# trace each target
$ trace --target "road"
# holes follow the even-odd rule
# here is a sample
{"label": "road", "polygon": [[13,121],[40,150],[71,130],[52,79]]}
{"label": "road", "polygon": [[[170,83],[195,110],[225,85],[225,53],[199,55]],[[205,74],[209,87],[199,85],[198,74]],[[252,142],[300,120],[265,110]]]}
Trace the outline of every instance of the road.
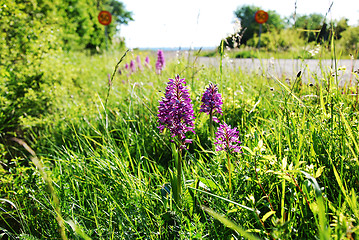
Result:
{"label": "road", "polygon": [[[329,59],[322,60],[308,59],[303,60],[293,59],[223,59],[223,65],[232,67],[233,69],[237,69],[242,71],[262,73],[268,76],[274,76],[283,79],[292,80],[296,78],[298,72],[301,71],[303,80],[307,82],[315,82],[315,79],[321,79],[335,74],[335,62]],[[346,82],[350,81],[355,82],[356,77],[353,71],[358,71],[358,62],[354,60],[338,60],[336,63],[337,72],[339,85],[342,85]],[[213,58],[201,57],[197,60],[199,64],[208,65],[219,66],[220,61],[219,58]]]}
{"label": "road", "polygon": [[[223,58],[223,65],[238,70],[245,71],[249,73],[254,72],[260,73],[269,76],[274,76],[280,79],[284,80],[284,79],[292,81],[296,78],[298,72],[301,71],[302,78],[304,82],[310,82],[315,83],[315,79],[323,80],[324,79],[328,79],[328,76],[333,75],[334,77],[335,69],[335,62],[329,59],[320,60],[312,59],[306,59],[302,60],[296,59],[235,59]],[[352,73],[359,70],[359,65],[358,60],[347,60],[338,60],[336,63],[337,73],[339,85],[343,85],[347,82],[357,83],[357,75]],[[219,67],[220,59],[217,57],[198,57],[196,61],[198,64],[206,66],[212,66]],[[172,59],[178,57],[178,52],[165,52],[165,56]],[[179,55],[185,59],[188,59],[188,52],[183,52]],[[191,56],[191,61],[194,61],[195,57]]]}

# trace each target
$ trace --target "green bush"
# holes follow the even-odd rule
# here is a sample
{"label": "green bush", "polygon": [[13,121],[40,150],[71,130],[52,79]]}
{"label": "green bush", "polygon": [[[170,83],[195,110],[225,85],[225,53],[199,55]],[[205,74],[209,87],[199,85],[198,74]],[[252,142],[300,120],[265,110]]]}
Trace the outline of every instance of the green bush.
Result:
{"label": "green bush", "polygon": [[359,26],[355,26],[357,27],[350,27],[343,32],[341,33],[342,37],[338,42],[340,46],[341,47],[350,53],[352,53],[354,56],[355,51],[358,52],[359,42]]}
{"label": "green bush", "polygon": [[[304,40],[300,38],[300,35],[298,31],[290,29],[284,29],[286,30],[268,32],[261,34],[261,39],[260,46],[264,48],[269,51],[286,51],[291,50],[300,46],[304,46],[305,44]],[[248,41],[247,45],[254,47],[258,45],[259,38],[257,33],[253,38]]]}
{"label": "green bush", "polygon": [[43,61],[47,56],[58,54],[60,48],[55,26],[54,21],[51,17],[55,10],[53,5],[36,5],[30,2],[18,3],[10,1],[5,2],[2,0],[0,6],[2,20],[0,26],[0,50],[1,57],[0,64],[3,66],[0,73],[0,101],[1,105],[0,109],[1,123],[0,131],[5,132],[10,132],[17,129],[21,118],[39,118],[47,111],[51,104],[51,93],[50,89],[53,84],[53,79],[44,77],[45,67]]}
{"label": "green bush", "polygon": [[[76,81],[77,77],[71,78],[73,68],[64,68],[67,64],[62,62],[63,50],[78,50],[89,49],[96,52],[100,46],[104,47],[105,43],[104,27],[97,20],[98,9],[103,7],[113,13],[113,22],[107,30],[110,39],[114,36],[116,29],[116,24],[125,24],[132,19],[130,12],[125,11],[123,4],[113,0],[101,1],[99,7],[84,0],[63,2],[46,0],[24,1],[12,1],[0,0],[0,63],[1,67],[0,74],[0,132],[7,133],[17,131],[25,125],[35,126],[44,121],[45,115],[50,112],[55,99],[54,94],[58,94],[61,89],[60,85],[65,86],[69,89],[73,89],[70,85],[79,85]],[[120,41],[117,46],[123,46]]]}
{"label": "green bush", "polygon": [[245,51],[241,51],[237,53],[236,52],[235,58],[257,58],[258,56],[258,54],[253,50],[243,50]]}

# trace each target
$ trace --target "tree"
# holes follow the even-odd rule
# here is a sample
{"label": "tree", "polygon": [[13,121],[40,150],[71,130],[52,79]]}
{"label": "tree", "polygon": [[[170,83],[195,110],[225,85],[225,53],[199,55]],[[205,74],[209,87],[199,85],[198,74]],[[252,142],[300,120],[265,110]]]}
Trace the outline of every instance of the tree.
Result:
{"label": "tree", "polygon": [[359,41],[359,26],[355,26],[357,27],[349,27],[344,31],[343,31],[341,35],[342,37],[339,42],[341,46],[345,49],[350,53],[354,55],[355,55],[358,53]]}
{"label": "tree", "polygon": [[342,37],[342,33],[348,29],[349,27],[348,23],[348,19],[346,18],[341,18],[339,21],[335,22],[335,28],[334,26],[335,35],[337,39],[341,39]]}
{"label": "tree", "polygon": [[60,15],[62,15],[64,20],[62,23],[63,33],[62,38],[64,42],[64,46],[67,50],[72,49],[82,49],[84,48],[94,50],[97,48],[105,45],[105,40],[104,27],[98,22],[97,17],[100,10],[107,10],[112,14],[113,22],[107,26],[107,33],[110,40],[117,31],[117,25],[126,24],[132,20],[132,13],[127,11],[122,3],[116,0],[107,0],[99,1],[97,6],[90,1],[84,0],[69,0],[62,2],[60,9]]}
{"label": "tree", "polygon": [[[299,37],[299,32],[293,29],[288,28],[281,31],[275,31],[267,32],[261,35],[261,47],[265,48],[268,51],[287,51],[292,49],[293,48],[297,48],[301,46],[304,46],[305,44],[304,40]],[[248,47],[249,46],[256,47],[258,43],[258,36],[255,36],[247,42]]]}
{"label": "tree", "polygon": [[[50,57],[60,54],[62,50],[85,49],[95,49],[103,44],[105,36],[102,25],[98,22],[97,18],[99,11],[94,0],[33,0],[29,1],[19,0],[0,0],[0,98],[0,132],[10,132],[18,129],[23,119],[27,118],[34,122],[50,111],[52,102],[52,87],[61,80],[45,71],[50,68],[47,64]],[[116,24],[125,24],[132,19],[132,14],[124,9],[123,4],[114,0],[103,0],[103,7],[113,12],[115,22],[109,26],[108,33],[110,37],[114,35],[116,30]]]}
{"label": "tree", "polygon": [[316,30],[320,29],[323,21],[324,17],[322,14],[314,13],[311,14],[298,16],[294,24],[294,27],[297,28],[301,28],[305,29]]}
{"label": "tree", "polygon": [[133,20],[132,16],[132,12],[128,12],[125,8],[123,3],[116,0],[109,0],[106,8],[109,9],[110,13],[111,13],[115,20],[116,24],[128,24],[129,21]]}
{"label": "tree", "polygon": [[311,13],[313,14],[306,15],[302,15],[297,18],[293,26],[293,28],[299,29],[301,32],[301,36],[303,39],[307,39],[308,42],[318,41],[319,42],[321,37],[322,38],[326,39],[327,38],[329,34],[328,35],[327,25],[324,20],[324,16],[321,14],[315,13]]}
{"label": "tree", "polygon": [[[250,5],[244,5],[242,6],[237,8],[237,9],[234,13],[235,15],[240,21],[243,28],[241,31],[240,35],[243,35],[240,41],[244,44],[246,44],[249,39],[253,38],[255,34],[259,32],[259,25],[255,20],[254,18],[255,14],[260,8],[256,6]],[[263,24],[263,29],[262,27],[263,32],[266,32],[271,29],[282,30],[285,26],[285,21],[281,18],[279,14],[272,10],[270,10],[266,12],[268,12],[269,18],[267,22]]]}
{"label": "tree", "polygon": [[48,91],[48,87],[52,85],[52,81],[43,77],[43,72],[42,59],[47,55],[56,54],[61,47],[58,40],[59,36],[57,21],[56,6],[53,1],[14,1],[0,0],[0,57],[0,132],[4,133],[17,129],[20,119],[25,116],[34,118],[42,115],[48,109],[50,104]]}

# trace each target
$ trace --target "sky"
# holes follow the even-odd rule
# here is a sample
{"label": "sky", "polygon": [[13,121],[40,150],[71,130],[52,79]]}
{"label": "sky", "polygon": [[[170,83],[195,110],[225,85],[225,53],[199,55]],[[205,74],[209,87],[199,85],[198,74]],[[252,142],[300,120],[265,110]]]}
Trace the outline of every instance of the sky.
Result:
{"label": "sky", "polygon": [[125,38],[126,46],[130,48],[200,48],[217,47],[222,39],[234,32],[234,11],[240,6],[245,5],[252,5],[260,7],[263,11],[274,10],[283,17],[293,16],[296,2],[296,14],[299,15],[315,13],[326,15],[331,4],[333,2],[332,8],[328,14],[326,19],[339,19],[343,17],[349,19],[349,25],[359,25],[359,4],[355,3],[358,0],[237,0],[171,0],[119,0],[125,4],[126,11],[132,11],[134,20],[127,25],[121,25],[120,30],[120,36]]}

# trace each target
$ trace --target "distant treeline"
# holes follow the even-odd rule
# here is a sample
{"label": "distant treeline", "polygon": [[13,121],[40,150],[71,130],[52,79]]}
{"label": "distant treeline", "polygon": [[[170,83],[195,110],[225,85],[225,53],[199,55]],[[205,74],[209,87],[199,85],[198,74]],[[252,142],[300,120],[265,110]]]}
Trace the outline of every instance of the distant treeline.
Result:
{"label": "distant treeline", "polygon": [[[332,21],[321,14],[314,13],[307,15],[294,15],[290,17],[286,17],[282,18],[279,14],[272,10],[268,11],[269,18],[267,22],[262,25],[261,46],[271,50],[286,50],[292,47],[308,43],[325,44],[329,44],[332,39],[337,40],[337,43],[345,50],[349,52],[357,51],[359,39],[359,26],[349,26],[348,19],[344,18],[338,20]],[[259,25],[255,20],[254,15],[261,8],[251,5],[244,5],[237,8],[234,13],[238,20],[238,25],[234,34],[226,38],[224,43],[226,47],[235,48],[242,46],[257,46],[258,41]]]}
{"label": "distant treeline", "polygon": [[1,30],[0,47],[1,61],[7,60],[16,61],[23,59],[26,55],[35,53],[40,55],[42,51],[60,48],[65,50],[78,49],[94,49],[104,47],[105,43],[105,39],[104,27],[98,21],[97,16],[101,10],[106,10],[112,13],[113,17],[113,23],[108,26],[107,32],[110,39],[115,35],[116,27],[120,24],[127,24],[132,18],[132,13],[125,10],[124,5],[116,0],[69,0],[65,1],[55,0],[38,0],[26,1],[18,0],[12,1],[4,0],[0,0],[0,14],[1,18],[0,25]]}

